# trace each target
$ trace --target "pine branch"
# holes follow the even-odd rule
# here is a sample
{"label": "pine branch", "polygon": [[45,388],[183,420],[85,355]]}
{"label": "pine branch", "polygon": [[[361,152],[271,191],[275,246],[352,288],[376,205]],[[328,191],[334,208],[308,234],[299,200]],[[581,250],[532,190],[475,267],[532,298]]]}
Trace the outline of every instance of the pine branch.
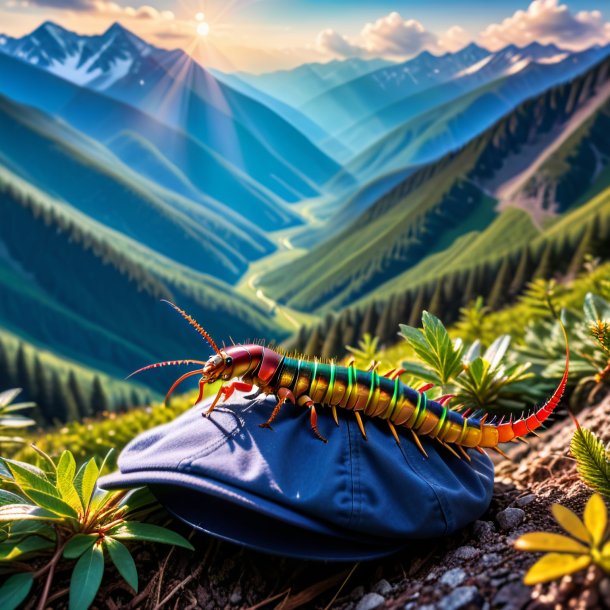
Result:
{"label": "pine branch", "polygon": [[578,427],[571,442],[570,449],[577,461],[577,471],[585,483],[590,487],[605,496],[610,498],[610,463],[609,456],[604,447],[601,441],[594,433],[587,429]]}

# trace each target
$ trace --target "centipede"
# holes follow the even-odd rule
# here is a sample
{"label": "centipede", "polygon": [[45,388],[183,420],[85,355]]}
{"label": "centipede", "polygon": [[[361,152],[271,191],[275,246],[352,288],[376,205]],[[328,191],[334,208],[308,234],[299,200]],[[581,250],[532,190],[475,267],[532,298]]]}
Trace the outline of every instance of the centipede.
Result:
{"label": "centipede", "polygon": [[255,393],[247,397],[253,399],[262,393],[274,396],[277,401],[269,417],[259,426],[270,429],[286,403],[309,410],[309,423],[313,436],[324,443],[329,442],[318,430],[318,410],[330,412],[336,425],[340,425],[338,413],[341,409],[353,415],[363,438],[367,439],[365,423],[368,419],[384,419],[392,436],[398,444],[402,442],[397,430],[407,430],[424,457],[428,455],[421,441],[422,436],[432,439],[457,457],[471,460],[466,449],[493,450],[508,458],[498,445],[519,440],[541,428],[558,406],[567,384],[570,359],[567,334],[561,322],[566,348],[564,373],[553,393],[543,405],[516,419],[488,419],[488,413],[470,415],[448,407],[450,395],[433,400],[426,396],[431,384],[415,389],[400,381],[405,369],[395,368],[380,375],[377,362],[365,370],[355,367],[353,358],[343,366],[334,361],[286,354],[259,343],[234,344],[221,348],[196,320],[175,304],[165,301],[176,311],[204,338],[214,352],[207,360],[174,360],[154,363],[134,371],[130,376],[160,367],[197,364],[197,369],[186,372],[173,383],[166,395],[166,401],[181,383],[194,376],[199,376],[199,392],[195,405],[202,401],[206,384],[222,381],[217,394],[203,415],[209,417],[219,403],[226,401],[235,391]]}

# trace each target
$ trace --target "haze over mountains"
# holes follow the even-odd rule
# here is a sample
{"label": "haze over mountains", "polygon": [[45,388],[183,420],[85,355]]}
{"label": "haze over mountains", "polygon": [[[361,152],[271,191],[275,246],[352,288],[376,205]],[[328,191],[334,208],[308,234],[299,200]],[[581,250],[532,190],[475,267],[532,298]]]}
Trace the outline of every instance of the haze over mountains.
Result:
{"label": "haze over mountains", "polygon": [[[155,48],[116,23],[100,36],[81,36],[48,21],[19,40],[0,35],[0,202],[4,222],[0,238],[1,330],[116,377],[151,360],[186,357],[182,345],[190,335],[174,322],[158,303],[159,297],[175,300],[197,316],[218,340],[254,336],[283,340],[297,330],[298,322],[383,300],[453,269],[463,269],[531,240],[562,235],[571,214],[572,227],[584,227],[591,214],[607,214],[605,192],[610,182],[608,145],[610,48],[595,47],[576,53],[551,45],[508,46],[493,53],[474,44],[439,57],[425,52],[403,63],[358,59],[300,66],[292,70],[259,75],[208,72],[183,52]],[[509,249],[496,248],[499,234],[512,233]]]}

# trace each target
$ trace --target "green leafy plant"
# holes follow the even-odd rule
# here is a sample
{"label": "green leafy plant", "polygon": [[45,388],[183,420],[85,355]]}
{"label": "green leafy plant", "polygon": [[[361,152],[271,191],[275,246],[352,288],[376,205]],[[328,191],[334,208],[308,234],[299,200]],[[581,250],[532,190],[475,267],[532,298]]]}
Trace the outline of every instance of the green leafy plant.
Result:
{"label": "green leafy plant", "polygon": [[438,387],[437,393],[454,395],[451,403],[457,409],[465,409],[506,412],[522,410],[524,403],[533,402],[544,394],[539,384],[530,383],[533,376],[528,370],[530,364],[517,362],[508,351],[511,340],[509,335],[498,337],[482,355],[481,345],[477,340],[466,349],[460,340],[453,342],[441,321],[431,313],[422,312],[422,329],[400,325],[401,334],[420,360],[402,362],[403,368],[413,376]]}
{"label": "green leafy plant", "polygon": [[35,403],[29,402],[12,404],[14,399],[19,395],[21,389],[16,388],[4,391],[0,393],[0,444],[9,443],[20,443],[27,442],[23,438],[14,434],[14,431],[30,427],[36,423],[33,419],[24,416],[19,412],[35,407]]}
{"label": "green leafy plant", "polygon": [[483,297],[479,296],[466,307],[460,308],[460,317],[455,327],[457,335],[465,341],[470,342],[482,338],[485,321],[492,309],[484,305]]}
{"label": "green leafy plant", "polygon": [[594,433],[587,429],[583,428],[576,422],[577,428],[570,445],[570,451],[577,461],[577,469],[578,473],[582,479],[589,487],[603,495],[610,498],[610,451],[605,448],[601,440]]}
{"label": "green leafy plant", "polygon": [[[568,310],[563,312],[563,320],[568,332],[571,353],[570,376],[570,384],[575,387],[570,400],[571,406],[575,409],[584,404],[594,400],[600,391],[610,386],[610,303],[597,294],[589,292],[585,296],[581,312]],[[562,332],[558,322],[547,319],[539,319],[526,328],[524,343],[519,349],[522,359],[532,362],[541,377],[555,377],[561,374],[564,364],[565,350]]]}
{"label": "green leafy plant", "polygon": [[535,532],[524,534],[515,541],[515,548],[524,551],[547,553],[531,567],[524,577],[524,584],[531,585],[547,582],[584,569],[593,564],[610,575],[610,532],[607,527],[608,519],[607,508],[600,494],[592,494],[585,507],[582,520],[572,511],[559,504],[552,505],[552,514],[559,525],[566,531],[568,535],[545,532]]}
{"label": "green leafy plant", "polygon": [[5,458],[0,466],[0,475],[3,487],[0,491],[0,519],[4,538],[0,544],[0,567],[6,572],[14,572],[0,589],[0,609],[9,610],[17,607],[37,587],[38,608],[45,609],[58,564],[63,561],[75,561],[69,587],[69,609],[84,610],[93,602],[101,583],[107,556],[112,561],[119,573],[134,590],[138,590],[138,578],[135,563],[124,541],[152,541],[193,549],[192,545],[180,535],[163,527],[138,521],[155,505],[148,491],[106,491],[97,487],[97,481],[105,463],[99,469],[93,457],[77,469],[73,453],[64,450],[57,462],[38,449],[46,469],[27,463]]}
{"label": "green leafy plant", "polygon": [[363,338],[358,343],[358,347],[346,346],[347,351],[353,355],[356,361],[357,366],[366,368],[372,361],[381,361],[382,355],[378,347],[379,337],[374,337],[369,333],[364,333]]}

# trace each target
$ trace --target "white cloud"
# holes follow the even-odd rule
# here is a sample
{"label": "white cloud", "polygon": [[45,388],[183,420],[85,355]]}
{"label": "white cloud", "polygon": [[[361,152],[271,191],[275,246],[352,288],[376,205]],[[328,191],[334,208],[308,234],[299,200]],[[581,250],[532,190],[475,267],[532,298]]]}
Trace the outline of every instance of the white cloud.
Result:
{"label": "white cloud", "polygon": [[388,15],[379,19],[373,23],[367,23],[362,30],[361,35],[364,47],[370,54],[403,56],[408,55],[414,55],[426,47],[436,44],[436,37],[424,28],[421,23],[413,19],[404,20],[399,13],[394,11]]}
{"label": "white cloud", "polygon": [[343,36],[334,30],[329,28],[319,32],[316,38],[316,46],[323,52],[346,57],[355,57],[364,55],[367,52],[363,48],[351,43],[347,37]]}
{"label": "white cloud", "polygon": [[353,40],[331,29],[322,30],[317,36],[316,45],[321,51],[344,57],[367,56],[382,56],[403,57],[415,55],[425,48],[435,47],[437,42],[436,37],[419,22],[412,19],[405,20],[398,12],[392,12],[386,16],[364,25],[357,39]]}
{"label": "white cloud", "polygon": [[91,4],[91,10],[99,13],[119,16],[136,19],[159,21],[167,21],[175,19],[173,11],[160,11],[153,7],[148,5],[143,5],[138,7],[122,6],[114,2],[102,0],[94,0]]}
{"label": "white cloud", "polygon": [[572,13],[566,4],[560,4],[560,0],[534,0],[526,10],[519,10],[498,24],[491,24],[480,35],[480,42],[491,49],[497,49],[512,43],[522,46],[535,41],[545,44],[553,43],[570,48],[584,48],[596,43],[605,43],[610,41],[610,23],[604,21],[601,13],[597,10]]}
{"label": "white cloud", "polygon": [[472,36],[465,31],[462,27],[456,25],[451,27],[443,34],[439,37],[438,46],[445,51],[452,52],[459,50],[468,44],[472,41]]}

